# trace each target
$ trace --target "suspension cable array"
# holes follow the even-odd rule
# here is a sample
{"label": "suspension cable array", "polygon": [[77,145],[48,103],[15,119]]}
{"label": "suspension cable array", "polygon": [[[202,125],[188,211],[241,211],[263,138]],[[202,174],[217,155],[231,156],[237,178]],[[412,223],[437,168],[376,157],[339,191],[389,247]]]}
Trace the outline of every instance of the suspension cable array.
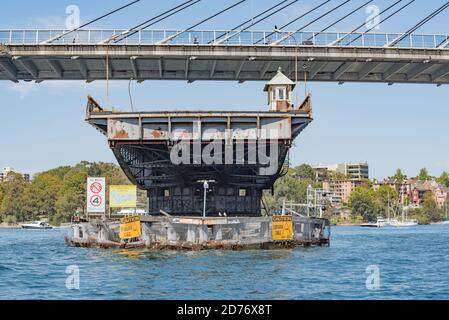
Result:
{"label": "suspension cable array", "polygon": [[[397,0],[387,7],[348,33],[331,42],[328,46],[344,45],[349,46],[384,22],[391,19],[412,5],[417,0],[410,0],[404,4],[405,0]],[[323,1],[280,27],[275,26],[274,32],[269,32],[261,39],[252,43],[257,44],[263,41],[271,45],[277,45],[299,33],[347,4],[353,0],[344,0],[339,4],[331,8],[300,27],[294,32],[283,32],[283,29],[313,13],[334,0],[323,0]],[[275,4],[244,21],[228,31],[225,31],[217,36],[214,33],[214,39],[206,43],[211,44],[221,44],[281,12],[300,0],[278,0]],[[203,0],[187,0],[175,6],[120,33],[113,35],[100,43],[121,43],[129,37],[185,10],[197,4]],[[385,47],[395,47],[416,31],[449,8],[449,0],[407,30],[385,45]],[[156,44],[166,44],[183,34],[193,30],[200,25],[248,1],[249,0],[236,0],[236,2],[190,26],[166,37]],[[85,23],[78,27],[64,32],[41,43],[50,44],[89,25],[127,8],[142,0],[135,0]],[[308,43],[313,39],[356,13],[375,0],[365,0],[364,2],[309,37],[306,41]],[[440,44],[436,44],[436,48],[446,48],[449,44],[449,36],[438,40]],[[277,32],[282,35],[272,43],[270,37]],[[380,19],[388,11],[393,11],[387,16]],[[366,26],[366,30],[359,31]],[[396,9],[401,3],[400,7]]]}
{"label": "suspension cable array", "polygon": [[350,12],[346,14],[342,17],[337,20],[321,30],[321,31],[315,34],[306,41],[308,41],[312,40],[315,35],[315,37],[318,35],[326,31],[336,25],[342,21],[346,19],[360,10],[366,6],[374,1],[375,0],[369,0]]}
{"label": "suspension cable array", "polygon": [[175,33],[175,34],[168,37],[157,43],[160,44],[164,44],[170,41],[184,33],[192,30],[196,27],[220,15],[242,4],[248,0],[241,0],[229,6],[210,16],[204,19],[193,25],[182,31]]}
{"label": "suspension cable array", "polygon": [[[229,36],[230,32],[221,35],[215,39],[215,44],[223,43],[224,42],[235,36],[240,33],[245,31],[254,26],[274,15],[289,7],[295,3],[299,1],[300,0],[294,0],[273,12],[255,21],[252,19],[257,18],[258,18],[268,11],[271,11],[274,7],[264,11],[264,12],[241,24],[240,25],[233,28],[232,31],[238,31],[235,33],[230,35]],[[248,26],[246,27],[241,30],[238,30],[239,28],[248,23],[249,22],[253,22]],[[276,5],[275,7],[276,7],[287,2],[288,1],[282,1],[281,3]],[[225,35],[229,35],[220,40],[217,39],[221,38]]]}
{"label": "suspension cable array", "polygon": [[360,34],[356,37],[346,44],[347,46],[353,43],[363,36],[364,35],[368,33],[375,28],[384,22],[388,20],[397,14],[402,11],[414,2],[417,0],[412,0],[407,3],[389,15],[385,18],[376,23],[370,28],[364,32]]}
{"label": "suspension cable array", "polygon": [[280,39],[270,44],[272,45],[276,45],[280,43],[290,37],[294,34],[295,34],[302,31],[309,26],[316,22],[320,20],[331,13],[337,10],[351,1],[353,0],[347,0],[342,3],[331,9],[326,12],[313,20],[300,28],[297,30],[288,34]]}
{"label": "suspension cable array", "polygon": [[402,35],[387,45],[385,46],[390,47],[395,46],[412,33],[428,22],[441,13],[449,7],[449,1],[434,11],[432,13],[416,24]]}
{"label": "suspension cable array", "polygon": [[[322,3],[316,6],[302,14],[296,18],[292,20],[286,24],[283,25],[278,29],[281,30],[308,15],[317,10],[323,6],[333,0],[327,0]],[[269,38],[270,37],[276,33],[276,31],[274,31],[265,36],[265,38]],[[255,42],[255,44],[257,44],[264,40],[264,38],[261,39]]]}
{"label": "suspension cable array", "polygon": [[344,39],[350,35],[351,35],[356,32],[363,27],[366,26],[367,23],[374,21],[374,20],[379,18],[380,16],[394,7],[403,1],[404,0],[399,0],[392,4],[388,7],[383,10],[378,14],[372,17],[368,20],[361,24],[355,28],[350,32],[342,37],[341,37],[337,39],[329,45],[332,46],[337,44],[344,40]]}
{"label": "suspension cable array", "polygon": [[178,5],[155,16],[127,30],[120,34],[112,37],[103,42],[108,42],[112,41],[115,43],[120,42],[131,36],[135,34],[172,16],[200,2],[202,0],[188,0]]}
{"label": "suspension cable array", "polygon": [[89,21],[86,23],[78,27],[63,33],[43,43],[51,43],[64,37],[85,27],[89,25],[105,18],[111,15],[131,6],[141,1],[142,0],[136,0],[134,1],[114,10],[107,13],[101,16]]}

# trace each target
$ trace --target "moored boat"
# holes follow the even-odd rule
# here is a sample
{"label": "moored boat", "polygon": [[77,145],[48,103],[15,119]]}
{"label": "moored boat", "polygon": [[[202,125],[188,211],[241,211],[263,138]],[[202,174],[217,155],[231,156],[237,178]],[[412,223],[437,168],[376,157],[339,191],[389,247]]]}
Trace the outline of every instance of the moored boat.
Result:
{"label": "moored boat", "polygon": [[38,221],[34,221],[34,222],[27,224],[23,224],[20,226],[24,229],[50,229],[54,228],[47,223],[48,222]]}
{"label": "moored boat", "polygon": [[377,222],[372,222],[364,223],[360,225],[361,227],[376,228],[380,228],[385,227],[386,223],[385,219],[382,217],[378,217],[376,221]]}

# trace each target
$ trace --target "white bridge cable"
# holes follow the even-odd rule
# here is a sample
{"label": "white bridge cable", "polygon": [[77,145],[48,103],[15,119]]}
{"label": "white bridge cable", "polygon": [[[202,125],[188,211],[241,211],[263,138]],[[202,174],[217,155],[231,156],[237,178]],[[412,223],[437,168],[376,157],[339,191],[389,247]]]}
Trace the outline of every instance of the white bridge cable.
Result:
{"label": "white bridge cable", "polygon": [[330,43],[329,46],[331,46],[335,45],[339,43],[343,40],[350,35],[354,34],[354,32],[356,32],[363,27],[368,23],[374,21],[374,20],[379,18],[382,14],[388,11],[403,1],[404,0],[399,0],[397,1],[385,9],[383,10],[378,14],[368,20],[355,28],[352,31]]}
{"label": "white bridge cable", "polygon": [[318,35],[319,35],[328,30],[342,21],[346,19],[360,10],[366,6],[374,1],[375,0],[369,0],[350,12],[345,15],[339,19],[327,26],[317,33],[316,33],[308,39],[306,40],[308,41],[312,40],[312,39]]}
{"label": "white bridge cable", "polygon": [[440,49],[447,47],[449,44],[449,35],[448,37],[437,45],[437,48]]}
{"label": "white bridge cable", "polygon": [[[323,6],[333,0],[327,0],[322,3],[307,11],[293,20],[284,25],[279,28],[281,30],[308,15],[317,10]],[[274,31],[270,33],[263,38],[255,42],[254,44],[260,43],[262,41],[277,33]]]}
{"label": "white bridge cable", "polygon": [[366,34],[367,34],[372,30],[384,22],[388,20],[400,12],[405,9],[417,0],[411,0],[403,6],[398,9],[385,18],[381,20],[370,28],[364,32],[360,34],[345,45],[349,45],[356,41],[360,38]]}
{"label": "white bridge cable", "polygon": [[276,45],[287,39],[293,35],[304,30],[304,29],[308,27],[314,23],[320,20],[326,16],[337,10],[351,1],[353,0],[346,0],[337,6],[329,10],[315,19],[303,26],[297,30],[288,34],[280,39],[270,44],[272,45]]}
{"label": "white bridge cable", "polygon": [[449,1],[434,11],[407,31],[402,35],[385,46],[387,47],[391,47],[396,45],[399,43],[418,29],[444,11],[449,7]]}
{"label": "white bridge cable", "polygon": [[158,42],[157,44],[164,44],[185,33],[190,31],[200,25],[224,13],[238,6],[247,1],[248,0],[241,0],[231,5],[208,17],[193,25],[188,28],[178,32]]}
{"label": "white bridge cable", "polygon": [[[258,18],[267,12],[272,10],[274,8],[289,1],[290,0],[285,0],[273,7],[256,16],[242,24],[233,28],[230,32],[223,34],[219,37],[216,40],[220,38],[224,35],[229,34],[226,37],[220,40],[215,42],[215,44],[219,44],[224,42],[243,32],[265,20],[274,15],[289,7],[295,3],[299,1],[300,0],[294,0],[264,17],[263,17],[258,20],[254,21],[254,18]],[[252,22],[250,25],[240,30],[238,30],[239,28],[248,23],[248,22]],[[231,31],[237,31],[234,33],[229,35]]]}
{"label": "white bridge cable", "polygon": [[189,0],[182,3],[151,18],[121,33],[122,34],[115,35],[108,39],[102,42],[109,42],[114,41],[114,43],[120,42],[129,37],[149,27],[170,17],[194,5],[202,0]]}
{"label": "white bridge cable", "polygon": [[[258,18],[264,14],[285,3],[289,1],[290,0],[284,0],[279,3],[273,6],[257,15],[252,17],[246,21],[237,26],[233,28],[228,32],[226,32],[217,37],[213,40],[208,43],[213,43],[213,42],[218,40],[224,36],[229,35],[230,32],[235,31],[236,31],[241,27],[250,22],[252,27],[254,24],[254,19]],[[298,1],[300,0],[296,0],[295,2]]]}
{"label": "white bridge cable", "polygon": [[103,19],[126,8],[131,6],[141,1],[142,0],[136,0],[134,1],[114,10],[109,12],[86,23],[78,27],[63,33],[62,34],[55,37],[44,42],[42,43],[44,44],[48,44],[60,39],[87,26],[93,23]]}

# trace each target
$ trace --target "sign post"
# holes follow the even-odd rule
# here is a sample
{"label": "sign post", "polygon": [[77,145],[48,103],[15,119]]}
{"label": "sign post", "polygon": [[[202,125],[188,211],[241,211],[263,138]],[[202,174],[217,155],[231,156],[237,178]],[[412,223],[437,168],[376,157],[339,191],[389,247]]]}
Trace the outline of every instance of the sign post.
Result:
{"label": "sign post", "polygon": [[87,205],[87,213],[101,213],[105,214],[106,208],[106,200],[105,196],[106,182],[104,177],[88,177],[87,182],[87,197],[86,201]]}
{"label": "sign post", "polygon": [[[135,185],[111,185],[109,188],[109,208],[134,208],[134,214],[137,206],[137,189]],[[140,216],[129,216],[121,219],[120,224],[120,231],[119,235],[120,239],[126,242],[139,237],[142,235]]]}

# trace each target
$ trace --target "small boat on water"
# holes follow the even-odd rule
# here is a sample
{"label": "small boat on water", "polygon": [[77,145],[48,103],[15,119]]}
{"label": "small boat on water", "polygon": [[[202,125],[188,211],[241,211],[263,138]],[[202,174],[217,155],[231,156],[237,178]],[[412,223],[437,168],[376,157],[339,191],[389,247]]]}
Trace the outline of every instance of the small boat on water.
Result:
{"label": "small boat on water", "polygon": [[47,223],[48,222],[38,221],[34,221],[34,222],[27,224],[23,224],[20,226],[24,229],[50,229],[54,228]]}
{"label": "small boat on water", "polygon": [[419,223],[415,220],[404,219],[400,221],[396,219],[392,219],[389,221],[389,225],[393,227],[406,227],[417,226],[418,224]]}
{"label": "small boat on water", "polygon": [[382,217],[378,217],[376,222],[372,222],[364,223],[360,225],[361,227],[372,228],[380,228],[385,227],[386,223],[387,223],[385,219]]}
{"label": "small boat on water", "polygon": [[389,219],[388,224],[393,227],[409,227],[416,226],[418,225],[418,221],[414,219],[408,219],[408,210],[411,208],[408,206],[403,206],[402,209],[402,215],[401,219],[395,219],[397,218]]}

